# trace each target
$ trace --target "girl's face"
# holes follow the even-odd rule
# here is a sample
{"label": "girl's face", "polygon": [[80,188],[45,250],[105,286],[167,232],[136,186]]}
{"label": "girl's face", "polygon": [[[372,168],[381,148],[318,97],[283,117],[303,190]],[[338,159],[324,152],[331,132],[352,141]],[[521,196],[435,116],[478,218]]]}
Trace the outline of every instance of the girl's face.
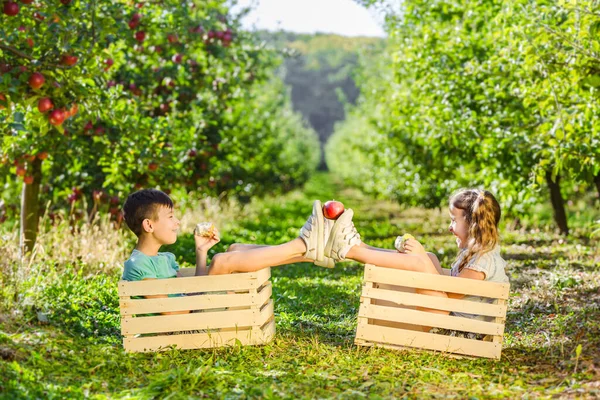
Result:
{"label": "girl's face", "polygon": [[464,210],[452,207],[450,209],[451,224],[450,222],[449,230],[456,238],[457,246],[462,249],[467,248],[468,238],[468,231],[469,229],[468,224],[464,215]]}

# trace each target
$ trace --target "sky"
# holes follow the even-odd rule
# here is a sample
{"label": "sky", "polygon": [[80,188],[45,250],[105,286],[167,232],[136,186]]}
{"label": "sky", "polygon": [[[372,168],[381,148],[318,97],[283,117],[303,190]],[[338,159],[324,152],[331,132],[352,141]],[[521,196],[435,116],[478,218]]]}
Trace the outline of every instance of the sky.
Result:
{"label": "sky", "polygon": [[254,9],[243,19],[243,26],[247,29],[264,29],[272,31],[281,30],[303,33],[333,33],[346,36],[373,36],[384,37],[385,33],[375,14],[351,0],[238,0],[238,5],[233,8],[234,12],[240,8],[250,6]]}

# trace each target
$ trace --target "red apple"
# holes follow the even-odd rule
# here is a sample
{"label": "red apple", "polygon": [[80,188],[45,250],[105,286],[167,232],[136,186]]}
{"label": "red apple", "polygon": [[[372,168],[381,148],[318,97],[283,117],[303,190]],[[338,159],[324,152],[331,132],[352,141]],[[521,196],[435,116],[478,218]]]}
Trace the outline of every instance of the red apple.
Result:
{"label": "red apple", "polygon": [[106,65],[104,69],[106,71],[107,71],[111,68],[114,63],[113,59],[111,58],[109,58],[105,60],[104,63]]}
{"label": "red apple", "polygon": [[340,202],[338,201],[332,200],[326,202],[323,207],[323,211],[325,218],[336,220],[344,211],[344,205]]}
{"label": "red apple", "polygon": [[88,121],[84,127],[84,131],[88,131],[93,129],[93,125],[91,121]]}
{"label": "red apple", "polygon": [[66,116],[66,113],[61,109],[57,109],[52,111],[51,111],[49,115],[49,120],[50,124],[57,126],[61,125],[64,121]]}
{"label": "red apple", "polygon": [[48,157],[48,153],[44,151],[37,154],[38,159],[42,160],[42,161],[47,159]]}
{"label": "red apple", "polygon": [[24,166],[20,165],[18,165],[16,169],[16,175],[19,176],[25,176],[26,172],[26,170]]}
{"label": "red apple", "polygon": [[148,169],[151,171],[156,171],[158,168],[158,164],[155,162],[153,161],[148,164]]}
{"label": "red apple", "polygon": [[175,54],[174,56],[173,54],[172,60],[174,63],[179,64],[182,62],[183,56],[180,54]]}
{"label": "red apple", "polygon": [[140,43],[144,41],[146,37],[146,33],[143,31],[139,31],[135,33],[135,39]]}
{"label": "red apple", "polygon": [[24,183],[28,185],[31,185],[33,183],[34,179],[34,177],[32,176],[25,176],[24,179]]}
{"label": "red apple", "polygon": [[169,34],[168,33],[167,38],[170,44],[171,43],[176,43],[178,40],[178,38],[176,34]]}
{"label": "red apple", "polygon": [[35,161],[36,156],[35,155],[27,154],[23,156],[24,159],[31,163],[31,162]]}
{"label": "red apple", "polygon": [[72,66],[76,64],[78,60],[78,57],[70,55],[66,55],[66,54],[62,56],[62,61],[60,62],[64,65],[68,66]]}
{"label": "red apple", "polygon": [[44,113],[54,108],[54,104],[52,103],[51,99],[44,97],[45,98],[41,98],[38,102],[38,110],[42,113]]}
{"label": "red apple", "polygon": [[191,158],[196,157],[197,155],[197,151],[193,149],[192,149],[188,152],[188,156]]}
{"label": "red apple", "polygon": [[27,38],[27,40],[26,41],[29,47],[33,47],[34,46],[34,42],[31,38]]}
{"label": "red apple", "polygon": [[10,1],[4,2],[4,6],[3,11],[5,15],[10,16],[16,16],[19,12],[19,7],[17,3]]}
{"label": "red apple", "polygon": [[44,76],[40,73],[36,72],[30,76],[29,80],[29,84],[32,89],[36,90],[40,88],[44,84],[45,80]]}

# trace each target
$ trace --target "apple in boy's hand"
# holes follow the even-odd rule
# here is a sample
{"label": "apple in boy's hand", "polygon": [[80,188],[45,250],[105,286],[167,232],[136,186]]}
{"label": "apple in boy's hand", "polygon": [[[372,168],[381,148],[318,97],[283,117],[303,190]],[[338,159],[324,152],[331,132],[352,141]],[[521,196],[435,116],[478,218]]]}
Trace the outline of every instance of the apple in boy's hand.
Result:
{"label": "apple in boy's hand", "polygon": [[325,217],[326,218],[330,219],[335,220],[344,212],[344,204],[338,201],[332,200],[326,202],[323,207],[323,213]]}

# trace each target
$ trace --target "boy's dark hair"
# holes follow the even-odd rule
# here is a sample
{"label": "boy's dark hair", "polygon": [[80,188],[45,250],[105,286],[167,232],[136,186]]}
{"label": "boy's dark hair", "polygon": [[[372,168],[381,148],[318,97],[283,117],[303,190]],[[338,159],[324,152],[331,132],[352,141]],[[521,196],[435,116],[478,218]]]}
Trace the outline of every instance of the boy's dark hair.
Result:
{"label": "boy's dark hair", "polygon": [[142,232],[142,223],[144,219],[157,219],[158,207],[163,206],[173,209],[173,203],[170,197],[165,193],[156,189],[143,189],[129,195],[126,200],[123,206],[123,212],[125,221],[128,227],[132,230],[135,235],[139,237]]}

